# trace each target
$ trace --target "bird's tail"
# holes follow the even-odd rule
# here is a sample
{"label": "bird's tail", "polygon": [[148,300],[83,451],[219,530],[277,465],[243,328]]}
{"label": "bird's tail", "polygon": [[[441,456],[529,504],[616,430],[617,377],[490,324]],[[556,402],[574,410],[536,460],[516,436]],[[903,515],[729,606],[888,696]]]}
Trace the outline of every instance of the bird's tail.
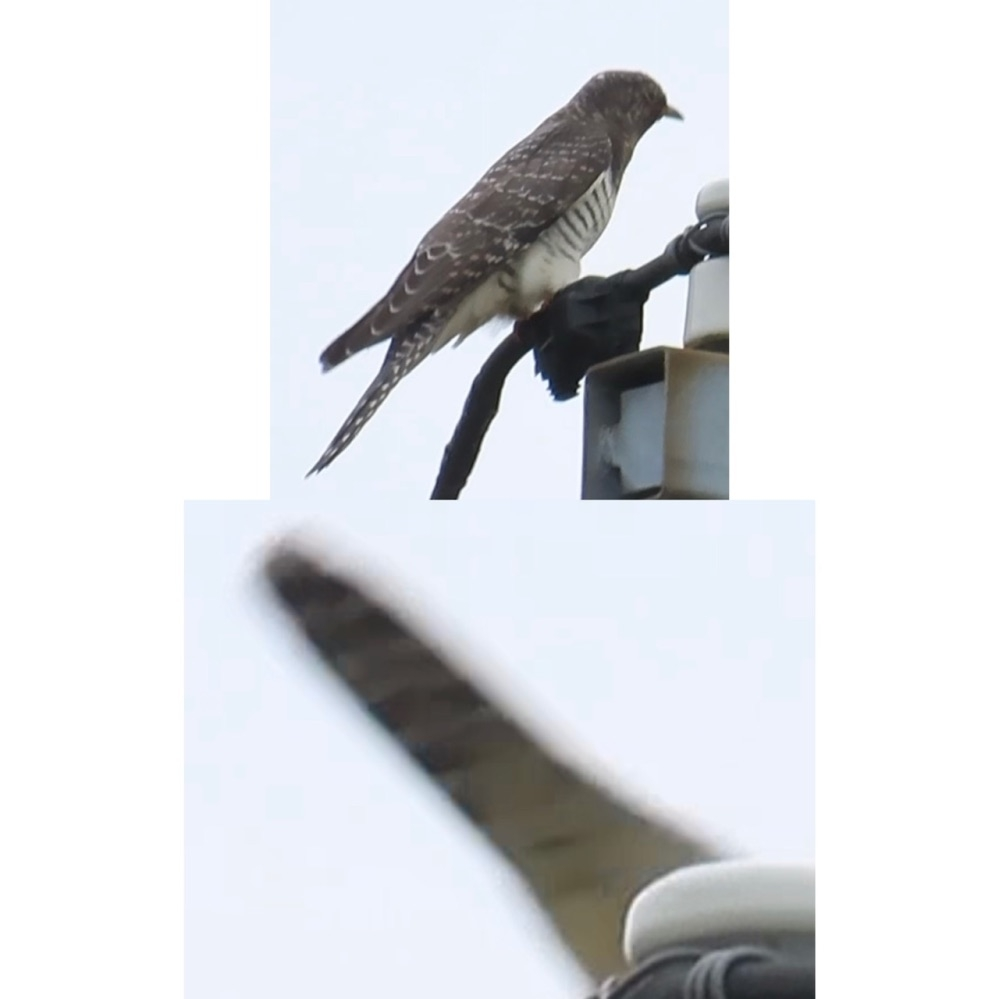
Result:
{"label": "bird's tail", "polygon": [[392,341],[377,375],[320,458],[307,474],[308,477],[321,471],[345,450],[386,399],[391,390],[414,368],[431,353],[439,330],[437,324],[428,323],[414,331],[409,331],[405,336]]}

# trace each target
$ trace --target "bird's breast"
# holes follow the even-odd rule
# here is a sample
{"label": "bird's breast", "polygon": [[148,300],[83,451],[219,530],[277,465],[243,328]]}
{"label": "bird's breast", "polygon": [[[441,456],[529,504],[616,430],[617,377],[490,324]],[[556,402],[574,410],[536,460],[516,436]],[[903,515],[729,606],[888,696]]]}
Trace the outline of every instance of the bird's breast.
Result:
{"label": "bird's breast", "polygon": [[581,259],[593,246],[605,230],[612,214],[616,192],[608,170],[599,177],[584,194],[523,253],[515,268],[516,279],[511,290],[517,313],[528,315],[562,288],[576,280],[579,276]]}
{"label": "bird's breast", "polygon": [[553,297],[555,293],[579,277],[581,259],[592,247],[606,228],[614,207],[616,192],[609,170],[599,177],[576,202],[529,246],[486,279],[463,300],[437,337],[434,350],[438,350],[449,342],[459,343],[468,335],[498,315],[524,319]]}

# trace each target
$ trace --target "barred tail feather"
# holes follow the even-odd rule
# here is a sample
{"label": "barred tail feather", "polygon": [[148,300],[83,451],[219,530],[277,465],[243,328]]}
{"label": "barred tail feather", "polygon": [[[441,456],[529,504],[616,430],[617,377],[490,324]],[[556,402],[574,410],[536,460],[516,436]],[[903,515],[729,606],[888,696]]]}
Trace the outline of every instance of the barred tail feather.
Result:
{"label": "barred tail feather", "polygon": [[392,342],[377,375],[316,464],[307,473],[307,477],[322,471],[346,449],[382,404],[392,390],[411,370],[431,353],[439,330],[438,323],[429,323]]}

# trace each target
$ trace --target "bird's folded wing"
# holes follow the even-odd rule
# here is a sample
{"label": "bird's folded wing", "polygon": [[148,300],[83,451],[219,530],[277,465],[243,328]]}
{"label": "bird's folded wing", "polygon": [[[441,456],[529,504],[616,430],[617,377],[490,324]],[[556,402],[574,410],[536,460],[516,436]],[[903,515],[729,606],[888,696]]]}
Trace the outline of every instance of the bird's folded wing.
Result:
{"label": "bird's folded wing", "polygon": [[456,306],[486,278],[517,255],[563,215],[612,164],[612,145],[605,128],[566,115],[560,110],[509,151],[429,231],[384,298],[350,328],[331,343],[320,358],[328,370],[356,352],[399,333],[437,310]]}
{"label": "bird's folded wing", "polygon": [[265,572],[277,598],[309,640],[325,665],[342,681],[384,729],[403,746],[416,765],[446,792],[452,803],[488,838],[519,872],[579,962],[599,982],[623,966],[620,936],[626,907],[637,890],[653,878],[681,866],[713,857],[711,848],[669,826],[642,817],[555,758],[475,686],[461,670],[384,603],[348,578],[326,569],[304,553],[283,545],[269,556]]}

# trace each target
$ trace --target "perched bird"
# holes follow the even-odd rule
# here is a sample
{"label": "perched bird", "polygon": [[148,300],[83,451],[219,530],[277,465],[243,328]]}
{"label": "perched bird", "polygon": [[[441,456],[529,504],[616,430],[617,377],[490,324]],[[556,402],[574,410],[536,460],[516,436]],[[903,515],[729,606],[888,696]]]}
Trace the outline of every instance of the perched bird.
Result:
{"label": "perched bird", "polygon": [[620,937],[627,908],[636,892],[658,876],[687,865],[718,858],[719,849],[673,823],[641,814],[608,789],[582,775],[538,741],[472,679],[460,662],[406,621],[405,616],[348,575],[327,569],[301,548],[284,543],[270,551],[264,569],[272,593],[306,637],[325,666],[400,746],[424,775],[438,785],[459,813],[479,831],[515,870],[581,966],[599,983],[624,968]]}
{"label": "perched bird", "polygon": [[624,172],[642,135],[662,117],[682,118],[653,79],[639,72],[609,71],[594,76],[563,106],[496,162],[459,202],[428,232],[387,294],[320,354],[323,371],[328,371],[359,351],[388,339],[391,343],[378,374],[309,475],[324,469],[346,448],[400,380],[431,353],[452,341],[457,343],[493,318],[524,319],[548,302],[556,292],[579,277],[581,258],[591,249],[608,224]]}

